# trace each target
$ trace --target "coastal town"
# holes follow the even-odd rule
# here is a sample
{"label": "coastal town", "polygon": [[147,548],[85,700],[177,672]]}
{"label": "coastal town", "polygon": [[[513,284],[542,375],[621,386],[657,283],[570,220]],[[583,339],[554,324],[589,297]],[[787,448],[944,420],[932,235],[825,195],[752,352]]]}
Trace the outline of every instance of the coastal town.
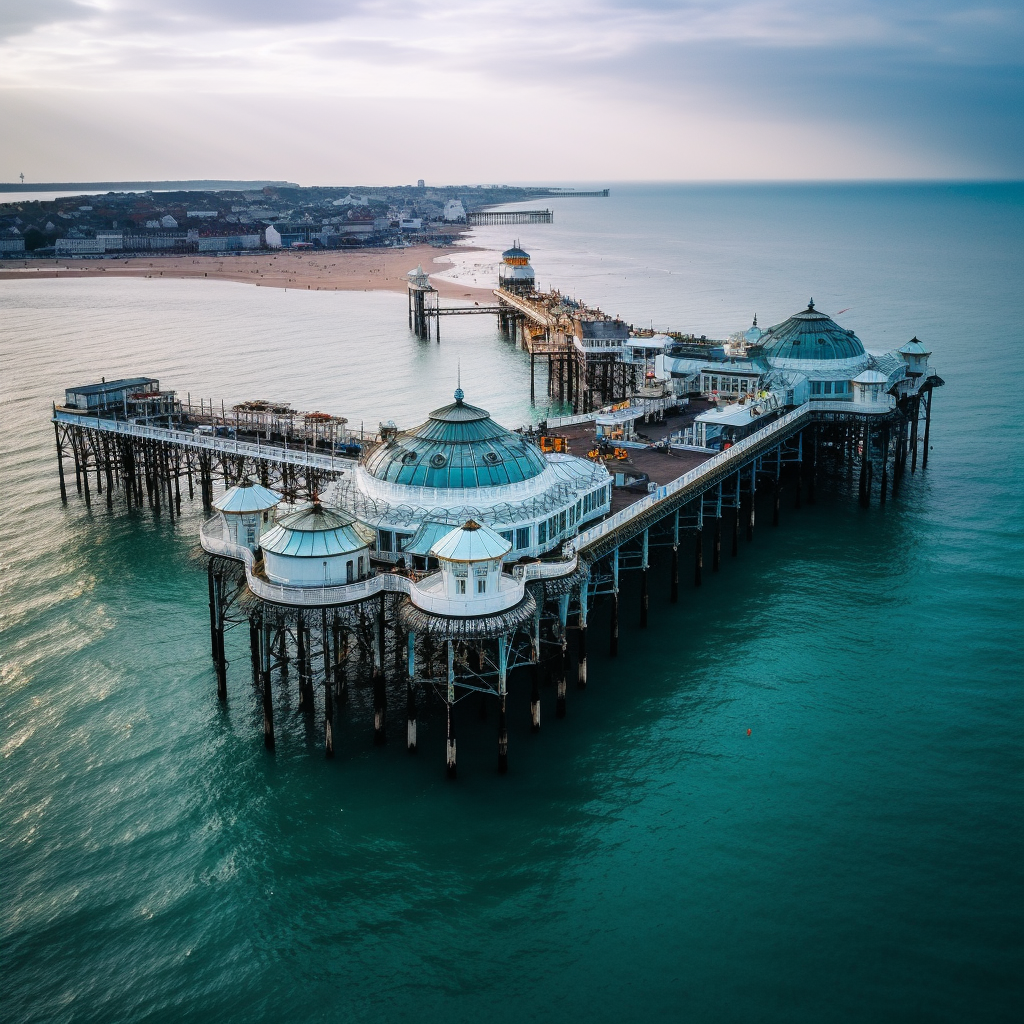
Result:
{"label": "coastal town", "polygon": [[503,218],[508,222],[541,223],[551,221],[551,210],[535,210],[495,215],[485,213],[483,208],[580,194],[570,190],[486,185],[427,187],[421,179],[416,186],[384,187],[306,187],[270,184],[258,189],[227,190],[111,191],[101,195],[79,194],[50,199],[13,200],[0,205],[0,258],[97,257],[109,254],[188,255],[287,249],[334,249],[401,246],[418,242],[441,246],[449,244],[476,219]]}

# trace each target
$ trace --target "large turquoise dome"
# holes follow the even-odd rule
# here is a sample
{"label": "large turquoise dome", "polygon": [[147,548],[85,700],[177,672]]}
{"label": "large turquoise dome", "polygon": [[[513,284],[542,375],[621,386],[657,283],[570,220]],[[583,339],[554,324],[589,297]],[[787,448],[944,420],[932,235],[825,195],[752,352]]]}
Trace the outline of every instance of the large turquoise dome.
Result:
{"label": "large turquoise dome", "polygon": [[474,488],[516,484],[537,476],[547,468],[547,463],[540,451],[522,436],[497,424],[487,411],[465,403],[460,388],[453,403],[433,411],[426,422],[408,431],[398,432],[372,449],[364,459],[363,468],[374,478],[394,484],[438,488]]}
{"label": "large turquoise dome", "polygon": [[853,359],[866,355],[864,346],[854,333],[841,327],[827,315],[815,309],[812,298],[806,310],[796,314],[765,332],[759,340],[765,357],[771,362],[778,360],[804,360],[825,361]]}

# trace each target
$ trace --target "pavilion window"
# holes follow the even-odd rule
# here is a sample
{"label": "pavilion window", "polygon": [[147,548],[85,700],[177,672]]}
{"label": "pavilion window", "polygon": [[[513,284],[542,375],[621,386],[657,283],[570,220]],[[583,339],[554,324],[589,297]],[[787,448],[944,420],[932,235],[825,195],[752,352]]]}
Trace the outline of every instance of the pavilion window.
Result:
{"label": "pavilion window", "polygon": [[530,547],[530,535],[531,531],[529,527],[517,528],[515,545],[517,550],[521,550]]}
{"label": "pavilion window", "polygon": [[379,533],[379,549],[383,552],[392,552],[394,547],[393,533],[392,531],[382,530]]}
{"label": "pavilion window", "polygon": [[499,535],[506,541],[511,544],[513,541],[513,531],[501,531]]}
{"label": "pavilion window", "polygon": [[542,545],[546,543],[547,539],[547,521],[541,521],[537,527],[538,545]]}
{"label": "pavilion window", "polygon": [[466,579],[456,579],[456,593],[464,595],[466,592]]}
{"label": "pavilion window", "polygon": [[487,583],[486,578],[481,578],[476,580],[477,586],[477,593],[482,594],[486,593]]}
{"label": "pavilion window", "polygon": [[559,526],[559,532],[564,532],[566,528],[567,524],[567,519],[566,512],[562,511],[558,516]]}
{"label": "pavilion window", "polygon": [[831,381],[824,381],[824,394],[828,395],[832,394],[833,384]]}
{"label": "pavilion window", "polygon": [[358,559],[358,567],[357,565],[358,576],[361,580],[364,574],[364,556],[359,556]]}

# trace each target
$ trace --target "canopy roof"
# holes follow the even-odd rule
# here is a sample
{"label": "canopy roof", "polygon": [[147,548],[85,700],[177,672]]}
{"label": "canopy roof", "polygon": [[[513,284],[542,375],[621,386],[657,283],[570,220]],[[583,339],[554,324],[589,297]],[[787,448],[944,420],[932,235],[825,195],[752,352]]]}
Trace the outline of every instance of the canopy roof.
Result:
{"label": "canopy roof", "polygon": [[493,530],[470,519],[462,526],[451,531],[433,546],[430,553],[440,560],[460,562],[476,562],[500,559],[511,550],[512,545]]}
{"label": "canopy roof", "polygon": [[281,517],[276,525],[261,538],[260,545],[265,552],[295,557],[327,557],[355,552],[367,548],[367,543],[356,530],[354,519],[339,510],[327,508],[317,503],[300,508]]}
{"label": "canopy roof", "polygon": [[537,476],[545,470],[547,463],[540,451],[522,436],[495,423],[486,410],[465,403],[461,389],[455,393],[455,402],[433,411],[426,422],[379,445],[369,452],[363,462],[364,469],[375,478],[397,484],[438,488],[470,488],[498,486],[519,483]]}
{"label": "canopy roof", "polygon": [[222,513],[239,514],[262,512],[275,506],[282,500],[282,495],[257,483],[247,482],[232,487],[213,502],[213,507]]}
{"label": "canopy roof", "polygon": [[901,354],[908,355],[928,356],[932,353],[915,337],[898,350]]}
{"label": "canopy roof", "polygon": [[841,327],[827,315],[816,310],[812,298],[806,310],[796,314],[765,332],[758,341],[764,346],[763,354],[771,362],[777,359],[812,360],[821,361],[849,359],[865,355],[864,346],[854,333]]}
{"label": "canopy roof", "polygon": [[530,257],[527,253],[516,244],[502,253],[502,257],[506,262],[519,261],[528,261]]}
{"label": "canopy roof", "polygon": [[873,369],[869,369],[860,373],[857,377],[853,378],[853,383],[866,385],[869,384],[885,384],[888,379],[887,375]]}

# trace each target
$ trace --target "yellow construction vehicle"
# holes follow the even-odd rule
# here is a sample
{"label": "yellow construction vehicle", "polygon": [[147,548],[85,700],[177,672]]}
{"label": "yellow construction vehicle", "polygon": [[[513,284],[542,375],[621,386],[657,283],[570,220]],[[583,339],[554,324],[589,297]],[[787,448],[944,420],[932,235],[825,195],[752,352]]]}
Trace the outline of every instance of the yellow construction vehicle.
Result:
{"label": "yellow construction vehicle", "polygon": [[567,437],[556,435],[542,435],[539,439],[539,446],[542,452],[549,453],[555,452],[562,453],[569,453],[570,449]]}

